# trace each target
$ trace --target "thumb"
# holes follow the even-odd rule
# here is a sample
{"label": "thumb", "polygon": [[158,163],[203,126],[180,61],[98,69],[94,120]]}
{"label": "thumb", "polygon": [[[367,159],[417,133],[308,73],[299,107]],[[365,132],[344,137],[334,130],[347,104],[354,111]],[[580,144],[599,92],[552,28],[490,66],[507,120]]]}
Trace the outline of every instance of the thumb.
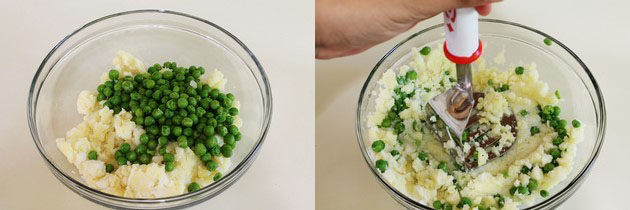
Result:
{"label": "thumb", "polygon": [[435,1],[437,4],[436,10],[437,8],[441,12],[456,8],[475,7],[486,5],[488,5],[492,3],[500,2],[503,0],[442,0],[440,1]]}
{"label": "thumb", "polygon": [[496,2],[500,2],[503,0],[420,0],[422,1],[414,0],[405,0],[408,11],[415,21],[420,21],[429,18],[438,14],[442,12],[457,8],[475,7],[479,10],[481,15],[487,15],[489,12],[489,7],[483,5],[489,5]]}

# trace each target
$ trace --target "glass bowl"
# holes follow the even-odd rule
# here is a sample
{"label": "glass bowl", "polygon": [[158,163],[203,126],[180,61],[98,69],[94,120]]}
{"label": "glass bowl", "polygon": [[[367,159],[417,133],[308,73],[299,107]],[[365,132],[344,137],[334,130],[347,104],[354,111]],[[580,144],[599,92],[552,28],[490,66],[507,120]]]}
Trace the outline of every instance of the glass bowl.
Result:
{"label": "glass bowl", "polygon": [[[550,196],[545,199],[538,198],[533,204],[518,207],[524,209],[551,209],[559,205],[571,196],[581,185],[595,161],[603,143],[606,124],[606,114],[604,100],[598,84],[588,68],[575,53],[559,41],[544,33],[535,29],[515,23],[500,20],[482,19],[479,23],[479,31],[484,49],[482,56],[486,58],[489,66],[496,66],[502,69],[524,63],[536,62],[541,79],[549,83],[550,90],[559,90],[563,98],[559,105],[562,109],[561,117],[565,119],[580,119],[584,128],[584,140],[577,145],[578,156],[576,155],[573,169],[566,179],[550,190]],[[369,151],[370,146],[366,126],[367,115],[374,109],[378,88],[377,82],[385,71],[391,68],[397,70],[399,66],[410,63],[412,47],[435,46],[444,42],[444,34],[443,23],[428,28],[412,35],[398,44],[392,49],[378,62],[369,75],[361,91],[358,103],[356,119],[356,132],[360,148],[371,171],[378,181],[394,199],[407,208],[414,209],[431,209],[431,207],[413,200],[390,185],[376,169],[374,159]],[[492,58],[505,49],[505,59],[504,66],[492,63]],[[546,38],[553,40],[553,45],[547,46],[542,42]]]}
{"label": "glass bowl", "polygon": [[[262,67],[255,56],[241,41],[224,29],[208,21],[182,13],[160,10],[137,10],[110,15],[90,22],[66,37],[57,44],[44,59],[37,71],[30,86],[27,110],[29,126],[35,144],[50,170],[64,185],[85,198],[108,207],[150,209],[179,207],[193,205],[209,199],[219,194],[238,180],[247,170],[255,159],[265,138],[270,123],[272,108],[272,98],[269,82]],[[241,104],[240,116],[243,120],[241,131],[243,136],[232,156],[232,166],[222,179],[194,192],[171,197],[152,199],[133,199],[107,194],[88,187],[80,176],[76,167],[69,162],[56,146],[55,138],[65,137],[66,132],[82,121],[82,116],[76,112],[76,103],[79,92],[83,90],[95,90],[101,74],[113,68],[112,61],[118,49],[132,53],[146,64],[161,63],[165,61],[174,61],[183,66],[195,65],[204,67],[209,71],[215,68],[221,70],[227,80],[226,91],[233,93]]]}

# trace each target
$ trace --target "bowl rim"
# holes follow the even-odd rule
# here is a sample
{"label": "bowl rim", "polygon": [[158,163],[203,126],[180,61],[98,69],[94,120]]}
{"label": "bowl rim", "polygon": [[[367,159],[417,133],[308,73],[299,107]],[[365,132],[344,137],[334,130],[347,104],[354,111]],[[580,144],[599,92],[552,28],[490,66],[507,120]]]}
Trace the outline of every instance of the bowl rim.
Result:
{"label": "bowl rim", "polygon": [[[187,199],[194,198],[192,202],[182,203],[182,205],[187,205],[213,197],[229,187],[240,178],[247,169],[251,166],[265,139],[269,129],[272,116],[273,107],[272,102],[272,93],[268,78],[261,64],[257,58],[252,52],[241,40],[225,29],[210,21],[191,15],[185,13],[168,10],[158,9],[139,9],[110,14],[91,21],[77,29],[57,43],[44,58],[37,70],[34,76],[29,89],[29,96],[27,100],[27,114],[29,129],[34,142],[41,156],[46,162],[53,174],[60,175],[65,179],[71,181],[71,183],[66,183],[60,179],[69,188],[80,195],[98,203],[110,206],[117,206],[87,197],[68,185],[72,184],[82,190],[107,199],[122,203],[148,205],[183,201]],[[206,24],[208,26],[218,30],[226,35],[239,45],[249,56],[255,64],[261,78],[256,78],[262,81],[262,87],[261,91],[263,99],[263,112],[262,130],[259,137],[249,152],[237,166],[226,174],[220,179],[204,187],[197,191],[189,193],[188,192],[174,196],[159,198],[130,198],[109,194],[92,188],[68,176],[53,163],[45,152],[41,143],[37,129],[36,118],[36,109],[40,91],[49,71],[44,71],[45,66],[53,54],[70,38],[87,28],[100,22],[113,18],[135,14],[142,14],[173,15],[186,18]],[[42,73],[45,73],[44,77],[36,91],[38,95],[34,97],[35,89],[38,85],[37,81],[40,77]],[[201,197],[197,197],[212,190],[218,190],[215,194],[211,193]],[[260,86],[260,81],[256,81]],[[256,71],[252,69],[249,71]]]}
{"label": "bowl rim", "polygon": [[[589,69],[579,57],[570,49],[558,40],[547,34],[538,30],[518,23],[496,19],[481,18],[478,22],[487,23],[496,23],[503,25],[524,29],[550,39],[572,56],[585,72],[590,80],[592,84],[598,100],[598,105],[602,108],[595,115],[601,117],[596,121],[600,125],[597,129],[597,133],[595,149],[590,159],[575,177],[569,182],[567,186],[550,197],[536,204],[524,209],[536,209],[557,206],[563,202],[562,197],[566,194],[570,197],[582,183],[582,181],[590,171],[599,154],[604,141],[606,126],[606,110],[603,95],[599,86],[593,75]],[[396,201],[410,205],[416,208],[432,209],[432,207],[422,204],[402,193],[392,186],[381,175],[372,165],[370,155],[362,137],[361,108],[369,84],[378,69],[393,52],[412,39],[429,31],[442,27],[445,23],[440,23],[421,30],[411,35],[397,44],[384,55],[377,63],[368,76],[360,92],[358,102],[355,121],[355,131],[360,150],[368,167],[381,186],[393,193],[387,193],[393,197],[397,197]]]}

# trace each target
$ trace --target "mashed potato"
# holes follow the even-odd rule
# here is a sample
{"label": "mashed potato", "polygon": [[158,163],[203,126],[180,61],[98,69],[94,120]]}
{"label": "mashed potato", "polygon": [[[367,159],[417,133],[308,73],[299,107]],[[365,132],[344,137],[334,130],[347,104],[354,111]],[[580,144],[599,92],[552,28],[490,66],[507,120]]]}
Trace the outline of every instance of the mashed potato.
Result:
{"label": "mashed potato", "polygon": [[[461,149],[466,152],[474,152],[480,167],[470,171],[458,169],[447,149],[458,147],[453,140],[443,142],[436,140],[423,122],[436,122],[435,117],[425,115],[424,108],[430,99],[455,85],[456,81],[455,65],[445,58],[439,49],[428,55],[421,55],[418,49],[414,49],[411,62],[398,68],[387,70],[379,81],[375,108],[368,116],[366,124],[371,142],[381,141],[385,142],[385,149],[377,152],[370,148],[374,160],[384,160],[387,164],[382,175],[390,185],[411,198],[430,206],[438,204],[456,209],[517,209],[519,205],[531,203],[537,198],[566,178],[571,171],[576,151],[576,145],[582,138],[582,127],[574,128],[570,124],[565,128],[566,134],[560,135],[547,120],[543,123],[541,107],[556,105],[560,101],[549,88],[547,84],[539,79],[535,64],[525,65],[523,74],[516,74],[513,67],[506,71],[489,67],[481,59],[473,70],[473,91],[485,94],[477,103],[475,108],[479,111],[479,123],[484,123],[490,126],[487,135],[497,137],[499,145],[509,145],[513,147],[502,156],[490,161],[487,156],[492,152],[499,154],[496,148],[487,151],[480,147],[478,142],[466,142]],[[515,115],[518,132],[514,135],[508,131],[511,129],[498,123],[502,116]],[[416,79],[408,79],[407,74],[413,70]],[[532,132],[532,127],[537,127],[539,132]],[[560,153],[555,153],[555,158],[551,153],[552,149]]]}
{"label": "mashed potato", "polygon": [[[145,131],[131,120],[132,114],[124,110],[117,114],[96,99],[97,92],[85,90],[80,93],[77,102],[77,113],[84,115],[83,121],[66,133],[66,137],[56,139],[57,146],[66,157],[69,162],[76,166],[81,176],[89,187],[114,195],[133,198],[157,198],[177,195],[185,193],[188,185],[192,182],[196,182],[202,187],[212,183],[216,173],[226,173],[231,164],[230,158],[218,157],[212,157],[218,165],[217,170],[209,171],[191,149],[178,147],[176,143],[172,142],[167,146],[167,151],[175,154],[175,166],[173,171],[166,172],[160,155],[153,156],[151,164],[131,164],[118,166],[113,153],[124,143],[129,143],[133,148],[140,143],[139,138]],[[120,69],[123,75],[132,75],[144,72],[144,64],[132,55],[122,51],[117,54],[113,62],[116,69]],[[214,70],[205,82],[214,88],[223,89],[226,82],[221,72]],[[106,173],[105,163],[110,163],[116,165],[116,170],[111,173]],[[88,160],[87,155],[92,149],[99,154],[97,160]],[[240,128],[241,120],[236,115],[234,124]],[[101,83],[107,81],[107,72],[101,78]],[[238,102],[235,103],[238,108]]]}

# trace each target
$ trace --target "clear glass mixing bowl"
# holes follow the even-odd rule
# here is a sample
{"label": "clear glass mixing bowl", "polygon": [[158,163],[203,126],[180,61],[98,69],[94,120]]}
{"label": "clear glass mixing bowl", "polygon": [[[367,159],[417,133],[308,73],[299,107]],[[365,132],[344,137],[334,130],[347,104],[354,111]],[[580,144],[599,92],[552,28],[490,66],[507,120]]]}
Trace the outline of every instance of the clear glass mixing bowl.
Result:
{"label": "clear glass mixing bowl", "polygon": [[[158,10],[139,10],[114,14],[92,21],[66,37],[50,51],[41,64],[35,75],[30,88],[27,108],[29,127],[36,146],[52,173],[64,184],[73,191],[90,200],[109,207],[147,209],[181,207],[195,204],[216,196],[239,179],[253,162],[265,138],[270,123],[272,108],[272,98],[269,82],[261,65],[251,51],[232,34],[213,23],[199,18],[177,12]],[[183,66],[195,65],[204,67],[209,71],[216,68],[222,71],[227,79],[226,91],[232,92],[241,103],[240,115],[244,121],[241,130],[243,137],[236,148],[232,158],[233,165],[223,178],[198,191],[177,196],[154,199],[131,199],[108,194],[89,188],[79,175],[77,168],[70,163],[56,146],[55,138],[65,137],[66,132],[82,121],[82,115],[77,113],[77,97],[81,90],[95,90],[101,74],[112,68],[112,60],[118,50],[130,52],[147,64],[161,63],[165,61],[174,61]]]}
{"label": "clear glass mixing bowl", "polygon": [[[514,23],[500,20],[482,19],[479,23],[479,30],[484,50],[482,56],[486,58],[490,66],[507,67],[525,63],[536,62],[541,80],[548,82],[551,90],[559,90],[563,98],[559,105],[562,109],[561,117],[565,119],[580,119],[584,128],[584,140],[577,145],[577,153],[573,170],[566,179],[552,189],[548,198],[536,200],[534,204],[527,206],[519,206],[523,209],[551,209],[559,205],[572,195],[579,187],[594,164],[604,140],[606,120],[606,114],[604,100],[598,84],[588,68],[568,47],[545,33],[529,27]],[[413,200],[390,185],[375,168],[375,161],[369,151],[370,147],[367,131],[365,124],[369,113],[374,110],[378,87],[377,82],[388,68],[396,69],[400,66],[409,63],[411,58],[411,51],[412,47],[435,46],[444,42],[444,34],[443,24],[439,24],[416,33],[398,44],[385,55],[375,66],[368,77],[361,91],[357,109],[356,130],[359,145],[367,164],[378,181],[394,199],[407,208],[414,209],[432,209],[430,207]],[[506,62],[502,65],[493,64],[491,59],[503,50]],[[553,46],[546,46],[543,42],[544,38],[550,38],[553,42]]]}

